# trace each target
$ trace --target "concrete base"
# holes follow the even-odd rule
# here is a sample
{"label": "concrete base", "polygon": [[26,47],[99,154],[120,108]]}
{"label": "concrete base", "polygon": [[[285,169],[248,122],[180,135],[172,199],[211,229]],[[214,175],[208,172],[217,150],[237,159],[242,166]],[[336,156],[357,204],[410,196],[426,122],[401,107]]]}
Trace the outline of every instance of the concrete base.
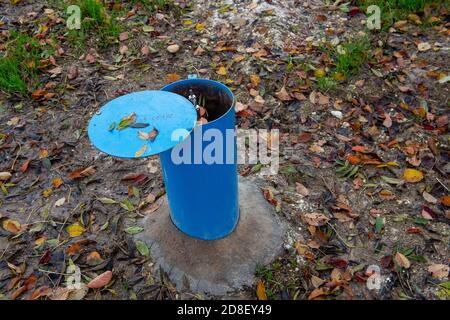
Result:
{"label": "concrete base", "polygon": [[240,220],[234,232],[224,239],[212,241],[199,240],[185,235],[174,226],[169,216],[169,209],[166,197],[163,201],[159,209],[141,221],[145,231],[135,236],[138,239],[144,241],[151,247],[151,255],[158,270],[160,265],[169,276],[170,280],[176,284],[178,290],[186,289],[192,292],[199,292],[216,295],[222,295],[254,285],[254,274],[257,266],[269,264],[281,253],[285,228],[276,215],[273,208],[264,198],[260,189],[248,179],[239,178],[239,192]]}

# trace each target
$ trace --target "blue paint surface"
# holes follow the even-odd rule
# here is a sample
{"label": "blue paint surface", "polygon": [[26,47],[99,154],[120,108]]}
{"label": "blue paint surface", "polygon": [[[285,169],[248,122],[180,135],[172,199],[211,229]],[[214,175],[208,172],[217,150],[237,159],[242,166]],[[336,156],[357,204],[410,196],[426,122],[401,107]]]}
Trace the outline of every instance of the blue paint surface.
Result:
{"label": "blue paint surface", "polygon": [[[235,229],[239,219],[239,210],[237,164],[235,126],[234,96],[228,87],[218,82],[205,79],[189,79],[175,82],[166,86],[161,90],[168,91],[175,91],[176,87],[193,85],[211,88],[218,94],[226,94],[230,99],[230,105],[228,111],[219,118],[199,127],[192,131],[187,139],[179,145],[191,150],[191,164],[175,164],[171,153],[174,149],[168,150],[160,154],[163,175],[170,208],[170,213],[173,223],[183,232],[193,237],[205,240],[216,240],[227,236]],[[193,141],[198,141],[195,136],[199,135],[202,151],[212,142],[202,141],[201,137],[209,129],[219,130],[224,138],[228,130],[234,133],[228,147],[234,151],[229,162],[221,164],[194,163],[194,157],[195,149]],[[226,150],[226,139],[223,139],[222,147]]]}
{"label": "blue paint surface", "polygon": [[[173,141],[171,137],[173,132],[178,129],[187,129],[186,136],[188,136],[195,126],[197,115],[195,108],[190,101],[179,95],[165,91],[141,91],[125,95],[112,100],[103,106],[91,119],[88,128],[88,134],[92,144],[101,151],[116,157],[131,158],[136,158],[135,153],[147,143],[147,150],[139,157],[146,157],[158,154],[170,149],[184,139]],[[136,123],[147,123],[150,125],[145,128],[132,128],[128,127],[122,130],[117,130],[118,125],[123,118],[130,115],[132,112],[136,112]],[[155,127],[159,132],[156,138],[153,142],[143,140],[138,137],[138,130],[147,133],[151,131]],[[109,127],[115,121],[116,127],[113,131],[109,131]]]}

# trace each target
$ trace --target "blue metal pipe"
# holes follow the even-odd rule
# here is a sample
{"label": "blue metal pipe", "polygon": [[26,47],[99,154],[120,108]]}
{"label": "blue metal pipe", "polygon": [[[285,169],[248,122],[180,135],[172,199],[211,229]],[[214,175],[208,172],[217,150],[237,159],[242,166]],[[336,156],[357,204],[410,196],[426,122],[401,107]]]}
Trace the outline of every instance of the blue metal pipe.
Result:
{"label": "blue metal pipe", "polygon": [[[181,88],[186,92],[189,87],[204,88],[219,95],[226,95],[230,103],[226,112],[220,117],[194,129],[185,140],[175,147],[161,153],[160,157],[172,222],[183,232],[193,237],[205,240],[215,240],[228,236],[235,228],[239,219],[236,138],[234,102],[234,96],[230,89],[219,82],[203,79],[189,79],[175,82],[166,86],[161,90],[179,93]],[[215,142],[222,148],[222,164],[219,160],[211,164],[206,163],[203,154],[208,145]],[[190,151],[188,163],[179,163],[174,160],[173,152],[181,150]],[[223,137],[222,141],[212,138],[208,141],[203,141],[212,133],[220,133]],[[217,149],[212,155],[218,156]],[[199,149],[201,153],[201,158],[199,164]]]}

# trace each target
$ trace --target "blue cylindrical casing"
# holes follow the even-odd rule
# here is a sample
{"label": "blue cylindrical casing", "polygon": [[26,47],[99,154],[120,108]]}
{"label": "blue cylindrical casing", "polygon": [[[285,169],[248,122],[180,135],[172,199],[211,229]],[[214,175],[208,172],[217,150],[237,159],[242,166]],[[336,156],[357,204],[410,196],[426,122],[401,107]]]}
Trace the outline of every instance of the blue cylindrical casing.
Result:
{"label": "blue cylindrical casing", "polygon": [[[220,95],[227,95],[230,103],[225,114],[206,124],[197,127],[190,133],[189,137],[174,148],[161,153],[160,157],[167,195],[173,223],[183,232],[190,236],[205,240],[215,240],[225,237],[235,229],[239,218],[237,168],[234,96],[230,89],[219,82],[203,79],[189,79],[175,82],[166,86],[162,90],[176,93],[179,89],[193,86],[197,88],[204,87]],[[222,163],[206,164],[203,155],[204,149],[215,141],[222,149]],[[177,148],[191,151],[190,156],[191,163],[185,163],[177,164],[173,162],[172,151]],[[217,139],[209,137],[210,141],[205,141],[201,137],[207,138],[211,133],[214,137],[220,132],[223,139]],[[201,153],[200,165],[198,163],[199,149]],[[212,155],[217,155],[217,149]]]}

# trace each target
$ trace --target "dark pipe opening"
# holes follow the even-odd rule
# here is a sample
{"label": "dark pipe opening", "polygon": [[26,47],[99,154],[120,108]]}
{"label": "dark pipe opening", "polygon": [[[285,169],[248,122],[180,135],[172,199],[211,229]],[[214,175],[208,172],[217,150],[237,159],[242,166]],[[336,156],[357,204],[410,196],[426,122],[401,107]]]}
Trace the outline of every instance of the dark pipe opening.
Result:
{"label": "dark pipe opening", "polygon": [[197,98],[197,103],[202,95],[204,97],[205,105],[203,106],[207,111],[208,117],[208,121],[210,122],[219,118],[227,112],[232,106],[232,98],[225,92],[219,88],[211,85],[185,84],[179,84],[174,87],[169,91],[183,96],[188,99],[189,95],[189,90],[192,89]]}

